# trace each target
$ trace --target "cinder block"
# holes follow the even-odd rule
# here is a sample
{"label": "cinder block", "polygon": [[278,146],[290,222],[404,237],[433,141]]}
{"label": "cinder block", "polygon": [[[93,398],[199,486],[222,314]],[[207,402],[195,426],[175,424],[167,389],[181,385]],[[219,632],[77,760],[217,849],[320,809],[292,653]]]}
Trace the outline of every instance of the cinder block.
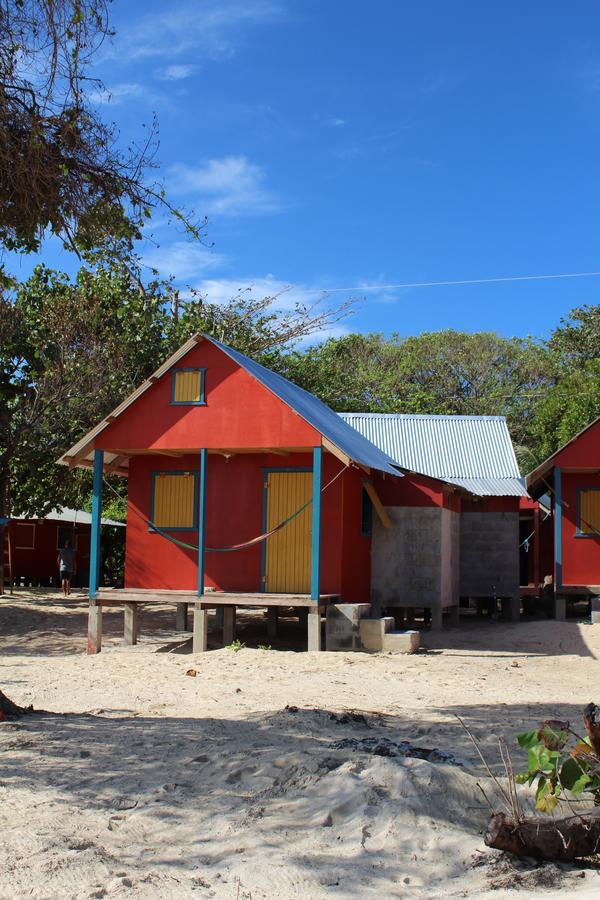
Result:
{"label": "cinder block", "polygon": [[591,597],[591,620],[592,624],[600,624],[600,597]]}
{"label": "cinder block", "polygon": [[383,634],[382,650],[387,651],[402,653],[414,653],[420,647],[420,635],[419,631],[409,630],[404,631],[391,631]]}
{"label": "cinder block", "polygon": [[360,622],[360,637],[362,648],[372,652],[380,652],[383,648],[383,641],[384,635],[392,630],[395,624],[393,617],[383,617],[376,619],[362,619]]}
{"label": "cinder block", "polygon": [[335,604],[328,606],[326,616],[326,650],[331,651],[349,651],[361,649],[360,626],[360,621],[370,613],[371,607],[369,603],[361,603],[355,604],[347,603],[345,604]]}

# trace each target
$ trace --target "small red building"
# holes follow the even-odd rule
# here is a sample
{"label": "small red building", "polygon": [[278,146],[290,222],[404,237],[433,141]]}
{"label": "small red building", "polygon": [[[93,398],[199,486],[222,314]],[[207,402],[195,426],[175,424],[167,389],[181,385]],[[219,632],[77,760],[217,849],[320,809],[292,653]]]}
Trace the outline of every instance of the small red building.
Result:
{"label": "small red building", "polygon": [[[62,508],[36,519],[28,519],[21,517],[13,517],[8,520],[5,532],[4,561],[4,578],[7,583],[37,586],[55,586],[59,584],[57,558],[59,549],[63,548],[67,539],[76,551],[76,570],[72,586],[81,587],[87,586],[89,582],[90,548],[91,514],[84,511]],[[101,525],[122,528],[123,524],[103,517]]]}
{"label": "small red building", "polygon": [[600,597],[600,417],[592,423],[539,466],[527,478],[527,487],[534,498],[550,492],[553,527],[548,542],[553,563],[554,590],[558,615],[564,615],[566,598],[570,596]]}

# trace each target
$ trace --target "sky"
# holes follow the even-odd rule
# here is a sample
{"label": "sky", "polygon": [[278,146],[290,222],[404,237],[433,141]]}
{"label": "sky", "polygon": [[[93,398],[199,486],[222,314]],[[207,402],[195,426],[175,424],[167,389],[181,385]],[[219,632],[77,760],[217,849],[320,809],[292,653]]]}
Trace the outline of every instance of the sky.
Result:
{"label": "sky", "polygon": [[[123,144],[141,139],[155,112],[160,125],[159,174],[172,201],[208,218],[207,246],[190,243],[159,214],[153,226],[154,239],[140,247],[145,264],[220,301],[249,286],[257,297],[287,289],[279,302],[314,301],[327,289],[329,304],[357,297],[355,313],[332,330],[411,334],[437,329],[493,330],[505,335],[546,335],[573,306],[599,302],[599,277],[404,288],[391,285],[599,271],[598,232],[600,149],[600,7],[597,2],[452,0],[217,0],[114,0],[110,11],[116,37],[102,47],[94,70],[108,90],[93,97],[104,116],[117,124]],[[50,242],[43,249],[43,261],[72,271],[77,264]],[[35,260],[11,261],[11,271],[25,277]]]}

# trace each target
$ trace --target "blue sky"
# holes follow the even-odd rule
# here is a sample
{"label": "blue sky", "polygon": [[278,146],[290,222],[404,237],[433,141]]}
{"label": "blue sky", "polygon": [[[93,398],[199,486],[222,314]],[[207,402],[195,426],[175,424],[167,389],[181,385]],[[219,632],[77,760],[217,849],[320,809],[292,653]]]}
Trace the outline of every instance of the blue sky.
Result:
{"label": "blue sky", "polygon": [[[159,170],[172,200],[209,216],[211,249],[188,244],[176,230],[157,222],[154,231],[160,246],[145,246],[145,261],[220,300],[249,285],[259,295],[290,286],[284,301],[316,299],[323,288],[355,288],[329,295],[336,302],[352,295],[362,299],[345,330],[415,333],[449,327],[471,331],[491,328],[503,334],[546,334],[572,306],[598,302],[599,278],[402,289],[363,289],[392,284],[600,270],[598,235],[600,146],[600,9],[596,2],[469,2],[374,0],[173,0],[167,3],[115,0],[111,9],[116,38],[103,48],[97,71],[113,97],[97,96],[104,115],[118,123],[124,143],[141,135],[141,126],[156,112],[160,125]],[[73,268],[50,244],[42,254],[47,262]],[[25,260],[11,269],[25,275],[32,261]]]}

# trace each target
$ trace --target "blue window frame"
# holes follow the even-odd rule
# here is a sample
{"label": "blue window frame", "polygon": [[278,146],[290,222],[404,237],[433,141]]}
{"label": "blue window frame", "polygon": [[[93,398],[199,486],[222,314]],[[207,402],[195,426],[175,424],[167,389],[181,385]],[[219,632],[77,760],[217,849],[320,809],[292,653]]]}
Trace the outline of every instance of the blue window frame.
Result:
{"label": "blue window frame", "polygon": [[[198,482],[199,472],[186,470],[168,470],[151,472],[150,532],[157,530],[198,531]],[[189,485],[185,490],[171,491],[172,496],[170,499],[167,485],[175,487],[177,483],[168,480],[176,477],[184,478]],[[190,517],[189,496],[189,491],[193,492]],[[155,526],[155,518],[158,511],[160,518]],[[157,489],[157,483],[162,483],[162,487]],[[191,518],[192,524],[188,524]]]}
{"label": "blue window frame", "polygon": [[193,367],[186,368],[176,368],[172,370],[172,380],[171,405],[206,405],[205,392],[205,368]]}
{"label": "blue window frame", "polygon": [[576,499],[576,529],[575,536],[581,538],[600,538],[600,487],[595,486],[577,488]]}

